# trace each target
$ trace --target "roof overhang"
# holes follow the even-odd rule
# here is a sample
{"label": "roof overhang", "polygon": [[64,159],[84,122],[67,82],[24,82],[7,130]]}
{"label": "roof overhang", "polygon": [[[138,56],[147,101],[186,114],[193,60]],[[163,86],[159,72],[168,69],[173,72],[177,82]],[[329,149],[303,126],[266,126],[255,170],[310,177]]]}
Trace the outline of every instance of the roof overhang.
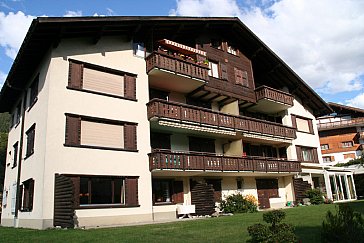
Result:
{"label": "roof overhang", "polygon": [[90,43],[97,43],[102,36],[127,36],[130,40],[149,41],[155,41],[166,38],[175,41],[186,40],[192,40],[203,33],[214,33],[230,41],[251,59],[255,75],[260,76],[266,80],[288,87],[290,91],[301,99],[304,105],[312,109],[314,115],[318,116],[331,113],[331,109],[321,97],[312,89],[281,59],[270,49],[248,28],[238,18],[232,17],[124,17],[111,16],[113,17],[39,17],[33,21],[10,70],[0,94],[0,112],[9,112],[13,106],[35,70],[49,49],[57,47],[61,40],[65,38],[90,38]]}

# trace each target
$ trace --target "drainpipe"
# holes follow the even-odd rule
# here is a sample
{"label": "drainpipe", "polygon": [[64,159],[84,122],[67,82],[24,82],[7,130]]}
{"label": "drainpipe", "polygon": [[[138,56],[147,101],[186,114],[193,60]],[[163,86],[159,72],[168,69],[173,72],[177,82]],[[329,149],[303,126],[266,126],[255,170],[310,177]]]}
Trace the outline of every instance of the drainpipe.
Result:
{"label": "drainpipe", "polygon": [[20,190],[20,180],[21,174],[22,158],[23,148],[24,128],[25,114],[26,106],[25,108],[26,100],[26,92],[27,91],[23,90],[22,99],[22,103],[21,107],[22,111],[21,118],[21,123],[20,138],[19,143],[18,168],[17,172],[16,191],[15,206],[14,223],[14,227],[16,226],[16,222],[18,218],[18,211],[20,207],[20,201],[19,201],[21,193]]}

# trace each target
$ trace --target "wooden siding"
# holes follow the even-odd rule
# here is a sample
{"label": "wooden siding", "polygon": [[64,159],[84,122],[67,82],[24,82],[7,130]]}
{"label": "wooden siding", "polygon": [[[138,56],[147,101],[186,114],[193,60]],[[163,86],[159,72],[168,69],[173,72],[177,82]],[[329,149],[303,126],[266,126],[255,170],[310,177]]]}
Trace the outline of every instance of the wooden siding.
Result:
{"label": "wooden siding", "polygon": [[[246,100],[250,102],[255,102],[256,100],[254,91],[255,87],[252,69],[252,64],[250,60],[241,52],[237,51],[237,55],[232,54],[227,52],[227,43],[222,41],[221,49],[215,48],[209,43],[205,43],[201,45],[198,45],[198,49],[206,51],[208,60],[214,61],[219,63],[219,79],[209,77],[209,82],[205,85],[206,90],[213,91],[218,91],[218,93],[239,99]],[[245,72],[246,81],[237,83],[236,78],[236,70],[239,70],[242,75]]]}
{"label": "wooden siding", "polygon": [[[320,144],[328,144],[330,148],[326,150],[322,150],[322,154],[338,153],[343,152],[348,152],[352,151],[354,152],[360,149],[361,148],[361,144],[359,142],[359,137],[358,133],[354,132],[350,132],[350,130],[346,130],[349,132],[346,134],[342,134],[337,129],[338,133],[331,133],[330,135],[326,136],[320,136]],[[342,142],[348,142],[350,141],[354,142],[352,147],[344,147],[342,146]],[[335,132],[335,129],[334,131],[331,132]]]}
{"label": "wooden siding", "polygon": [[214,190],[212,185],[207,183],[191,181],[190,183],[191,185],[191,204],[196,206],[195,207],[195,214],[198,215],[210,215],[214,213],[215,211],[215,207]]}
{"label": "wooden siding", "polygon": [[208,153],[188,152],[176,152],[165,150],[156,150],[149,154],[150,171],[157,170],[180,170],[187,171],[191,170],[210,171],[235,171],[272,172],[301,172],[301,165],[299,161],[275,158],[256,157],[252,156],[242,157],[225,156]]}
{"label": "wooden siding", "polygon": [[232,129],[236,131],[244,131],[258,133],[265,135],[281,137],[292,139],[296,137],[296,129],[276,123],[253,118],[242,116],[235,116],[213,111],[208,109],[193,106],[180,103],[167,101],[158,99],[153,99],[147,104],[148,108],[148,119],[155,117],[173,119],[181,122],[183,121],[196,123],[196,125],[210,125],[225,129]]}
{"label": "wooden siding", "polygon": [[56,174],[55,177],[54,203],[54,212],[53,223],[54,227],[59,226],[63,228],[74,228],[74,191],[73,184],[70,178],[62,175]]}
{"label": "wooden siding", "polygon": [[295,197],[296,204],[298,203],[302,203],[304,197],[305,198],[306,198],[305,193],[308,190],[312,188],[310,183],[309,183],[301,178],[295,178],[297,179],[293,179],[293,181]]}

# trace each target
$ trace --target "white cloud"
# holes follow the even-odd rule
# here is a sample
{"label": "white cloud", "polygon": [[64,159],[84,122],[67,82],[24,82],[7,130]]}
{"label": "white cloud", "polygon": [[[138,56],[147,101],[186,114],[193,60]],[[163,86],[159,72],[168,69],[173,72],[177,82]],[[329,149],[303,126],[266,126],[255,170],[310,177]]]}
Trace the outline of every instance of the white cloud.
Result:
{"label": "white cloud", "polygon": [[63,16],[66,17],[77,17],[82,16],[82,11],[79,10],[75,11],[68,10]]}
{"label": "white cloud", "polygon": [[106,8],[107,14],[108,16],[112,16],[116,14],[115,13],[111,8]]}
{"label": "white cloud", "polygon": [[0,87],[2,87],[6,79],[7,75],[1,71],[0,72]]}
{"label": "white cloud", "polygon": [[334,93],[357,90],[363,88],[363,82],[359,76],[364,74],[364,30],[363,26],[364,20],[364,1],[348,0],[337,0],[334,5],[332,0],[282,0],[278,1],[272,0],[249,0],[240,5],[236,0],[220,0],[216,1],[210,0],[177,0],[177,8],[170,11],[171,15],[200,16],[237,16],[307,82],[314,88],[321,92]]}
{"label": "white cloud", "polygon": [[358,95],[352,99],[346,100],[346,105],[360,108],[364,109],[364,93],[362,93]]}
{"label": "white cloud", "polygon": [[7,14],[0,12],[0,46],[5,49],[6,55],[13,59],[14,59],[26,34],[32,20],[35,16],[27,15],[20,11],[16,13],[10,12]]}

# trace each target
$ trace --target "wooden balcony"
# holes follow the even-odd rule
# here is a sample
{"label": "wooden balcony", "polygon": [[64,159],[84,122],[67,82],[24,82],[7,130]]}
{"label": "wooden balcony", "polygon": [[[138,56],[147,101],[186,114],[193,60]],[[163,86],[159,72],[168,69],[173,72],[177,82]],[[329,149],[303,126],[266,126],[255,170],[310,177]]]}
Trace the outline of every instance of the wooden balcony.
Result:
{"label": "wooden balcony", "polygon": [[198,64],[191,60],[186,60],[178,56],[170,55],[166,53],[160,52],[154,52],[146,58],[146,70],[149,76],[149,80],[152,87],[157,87],[184,93],[192,91],[206,83],[208,79],[208,73],[209,67],[205,64]]}
{"label": "wooden balcony", "polygon": [[291,94],[265,86],[261,86],[255,89],[255,93],[256,103],[252,104],[248,103],[244,103],[239,106],[252,112],[260,112],[274,114],[285,110],[293,106],[293,102],[294,98]]}
{"label": "wooden balcony", "polygon": [[337,121],[332,122],[322,123],[317,124],[318,128],[318,130],[327,130],[341,128],[347,127],[362,126],[364,125],[364,118],[354,118],[350,119],[345,119]]}
{"label": "wooden balcony", "polygon": [[241,172],[245,171],[258,172],[276,172],[281,173],[301,172],[301,165],[299,161],[295,161],[275,158],[251,157],[235,157],[225,156],[207,153],[191,152],[176,152],[165,150],[156,150],[149,154],[150,171],[157,170],[171,170],[190,171],[194,170],[201,171],[232,171]]}
{"label": "wooden balcony", "polygon": [[261,86],[257,88],[256,87],[255,92],[257,101],[261,100],[262,99],[267,99],[272,101],[281,103],[289,106],[293,106],[293,99],[294,99],[293,95],[290,94],[280,90],[274,89],[270,87],[265,86]]}
{"label": "wooden balcony", "polygon": [[274,137],[279,137],[287,139],[292,139],[296,138],[296,129],[276,123],[253,118],[241,116],[236,116],[222,113],[199,107],[157,99],[153,99],[147,104],[148,108],[148,119],[156,118],[160,118],[175,121],[179,123],[184,123],[193,124],[197,126],[206,126],[233,131],[242,131],[250,133]]}

